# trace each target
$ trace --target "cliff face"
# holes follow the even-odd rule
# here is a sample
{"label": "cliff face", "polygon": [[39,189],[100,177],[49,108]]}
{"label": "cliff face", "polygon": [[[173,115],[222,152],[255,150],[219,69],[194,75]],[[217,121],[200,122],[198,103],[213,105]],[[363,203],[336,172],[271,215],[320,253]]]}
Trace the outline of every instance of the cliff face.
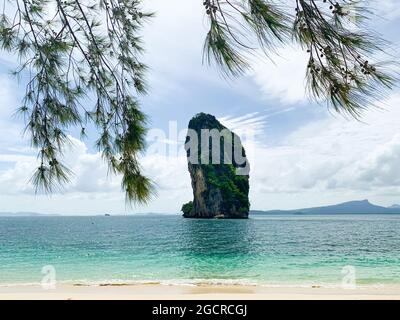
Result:
{"label": "cliff face", "polygon": [[193,192],[194,200],[182,206],[183,216],[189,218],[247,218],[249,210],[249,201],[248,197],[249,189],[249,165],[242,145],[239,137],[220,123],[214,116],[201,113],[192,118],[189,123],[185,146],[186,148],[188,160],[188,168],[190,173]]}

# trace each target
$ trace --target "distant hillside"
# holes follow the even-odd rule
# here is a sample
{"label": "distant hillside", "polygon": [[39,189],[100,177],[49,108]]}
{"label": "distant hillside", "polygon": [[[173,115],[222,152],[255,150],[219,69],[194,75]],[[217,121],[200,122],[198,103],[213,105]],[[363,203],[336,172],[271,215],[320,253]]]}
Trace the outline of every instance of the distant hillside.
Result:
{"label": "distant hillside", "polygon": [[347,202],[335,205],[326,206],[320,207],[307,208],[292,210],[282,210],[260,211],[255,210],[250,212],[253,214],[400,214],[400,206],[396,205],[389,207],[390,208],[375,205],[370,203],[367,199],[362,201],[355,201]]}
{"label": "distant hillside", "polygon": [[55,214],[43,214],[31,212],[17,212],[13,213],[9,212],[0,212],[0,217],[27,217],[44,216],[59,216]]}

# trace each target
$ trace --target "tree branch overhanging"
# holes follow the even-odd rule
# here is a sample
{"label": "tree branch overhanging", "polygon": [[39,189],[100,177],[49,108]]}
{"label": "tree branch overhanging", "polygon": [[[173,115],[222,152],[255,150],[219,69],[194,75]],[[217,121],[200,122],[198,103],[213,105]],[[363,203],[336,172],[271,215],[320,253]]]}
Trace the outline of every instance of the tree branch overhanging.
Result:
{"label": "tree branch overhanging", "polygon": [[[100,132],[96,144],[109,166],[110,172],[122,174],[122,186],[126,194],[127,201],[142,202],[148,201],[153,192],[152,182],[142,174],[138,158],[145,146],[146,118],[140,109],[137,96],[146,92],[145,76],[146,66],[139,60],[142,49],[139,33],[144,22],[153,15],[141,10],[141,0],[112,0],[90,1],[69,0],[65,1],[24,0],[12,1],[4,0],[4,10],[15,12],[11,21],[5,11],[0,18],[0,42],[2,49],[17,53],[22,64],[17,73],[26,72],[31,75],[27,85],[23,104],[19,111],[27,121],[26,132],[30,135],[33,146],[39,149],[38,157],[40,165],[31,179],[37,191],[51,192],[60,188],[70,179],[72,173],[63,163],[62,155],[68,142],[67,129],[79,125],[83,136],[87,126],[94,126]],[[90,106],[90,101],[94,101],[91,111],[83,106],[83,101]]]}
{"label": "tree branch overhanging", "polygon": [[292,41],[308,52],[310,57],[306,73],[309,96],[319,102],[326,102],[328,106],[338,112],[359,118],[363,110],[380,102],[395,85],[398,79],[398,63],[391,57],[386,54],[390,44],[368,28],[367,22],[373,15],[363,1],[351,0],[292,0],[293,7],[283,7],[282,1],[264,0],[204,0],[204,4],[210,27],[205,43],[204,54],[208,63],[215,62],[227,76],[236,76],[244,73],[250,68],[249,57],[258,49],[263,50],[267,55],[281,45]]}

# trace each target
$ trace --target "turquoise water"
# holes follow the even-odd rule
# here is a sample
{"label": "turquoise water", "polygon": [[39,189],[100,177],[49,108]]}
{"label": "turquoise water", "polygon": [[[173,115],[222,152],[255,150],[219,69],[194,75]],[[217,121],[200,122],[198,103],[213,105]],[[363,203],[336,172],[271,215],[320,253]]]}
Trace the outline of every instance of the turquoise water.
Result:
{"label": "turquoise water", "polygon": [[51,264],[55,268],[57,281],[63,282],[88,284],[152,282],[189,284],[198,283],[246,283],[250,284],[307,286],[311,285],[340,286],[343,277],[342,268],[347,265],[355,266],[357,284],[362,285],[400,284],[400,215],[361,215],[289,216],[257,216],[247,220],[190,220],[175,216],[63,217],[36,217],[0,218],[0,285],[20,283],[40,283],[43,276],[41,272],[43,266]]}

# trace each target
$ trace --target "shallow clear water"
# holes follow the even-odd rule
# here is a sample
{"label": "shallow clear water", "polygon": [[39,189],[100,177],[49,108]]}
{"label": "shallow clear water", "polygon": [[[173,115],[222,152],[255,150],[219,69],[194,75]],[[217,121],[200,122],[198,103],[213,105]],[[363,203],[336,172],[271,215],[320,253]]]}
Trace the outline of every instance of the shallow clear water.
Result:
{"label": "shallow clear water", "polygon": [[347,265],[355,266],[357,284],[364,285],[393,284],[400,283],[400,215],[379,215],[271,216],[262,215],[246,220],[198,220],[184,219],[178,216],[60,217],[32,217],[0,218],[0,284],[29,283],[40,283],[43,276],[41,270],[44,265],[55,266],[57,280],[74,283],[129,283],[151,281],[158,281],[162,283],[193,283],[197,282],[230,283],[256,283],[268,285],[315,285],[340,286],[343,277],[342,268]]}

